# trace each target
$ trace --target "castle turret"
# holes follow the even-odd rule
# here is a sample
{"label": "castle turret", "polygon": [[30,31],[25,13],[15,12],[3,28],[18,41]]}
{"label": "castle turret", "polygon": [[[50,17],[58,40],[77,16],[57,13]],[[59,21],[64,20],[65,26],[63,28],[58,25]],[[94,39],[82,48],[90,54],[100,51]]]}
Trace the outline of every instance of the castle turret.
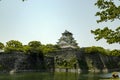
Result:
{"label": "castle turret", "polygon": [[62,33],[62,37],[60,37],[59,42],[58,40],[57,45],[61,47],[62,48],[77,48],[78,46],[77,47],[78,43],[77,45],[76,40],[74,40],[73,35],[72,33],[66,30],[64,31],[66,32]]}

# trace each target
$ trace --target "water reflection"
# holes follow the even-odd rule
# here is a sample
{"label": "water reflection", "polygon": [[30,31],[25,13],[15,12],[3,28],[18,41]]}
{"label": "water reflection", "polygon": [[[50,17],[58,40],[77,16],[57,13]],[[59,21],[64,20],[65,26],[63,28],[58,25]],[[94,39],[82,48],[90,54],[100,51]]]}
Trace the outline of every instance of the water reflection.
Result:
{"label": "water reflection", "polygon": [[107,73],[105,74],[101,73],[97,74],[93,73],[84,73],[80,74],[74,73],[52,73],[38,72],[32,72],[28,73],[19,73],[11,75],[9,74],[0,74],[0,80],[107,80],[103,78],[107,78],[111,77],[111,73]]}

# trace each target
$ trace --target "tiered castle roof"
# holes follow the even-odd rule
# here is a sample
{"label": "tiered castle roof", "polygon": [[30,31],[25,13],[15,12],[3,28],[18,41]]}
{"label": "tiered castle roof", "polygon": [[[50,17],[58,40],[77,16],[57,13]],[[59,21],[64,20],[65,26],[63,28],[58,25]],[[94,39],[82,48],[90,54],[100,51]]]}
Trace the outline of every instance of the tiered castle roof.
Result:
{"label": "tiered castle roof", "polygon": [[74,40],[73,35],[72,33],[66,30],[64,31],[66,32],[62,33],[62,38],[61,36],[58,42],[57,41],[57,45],[58,45],[62,48],[77,48],[78,43],[77,45],[76,40]]}

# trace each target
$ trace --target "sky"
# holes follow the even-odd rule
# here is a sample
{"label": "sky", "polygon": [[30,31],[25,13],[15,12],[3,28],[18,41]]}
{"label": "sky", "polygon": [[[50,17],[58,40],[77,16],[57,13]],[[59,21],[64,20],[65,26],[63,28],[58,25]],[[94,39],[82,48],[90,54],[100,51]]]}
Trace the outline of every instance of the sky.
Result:
{"label": "sky", "polygon": [[99,41],[97,41],[94,39],[94,35],[89,31],[94,30],[97,28],[103,28],[107,26],[109,26],[109,28],[114,29],[120,25],[119,21],[109,22],[111,21],[100,23],[99,24],[95,21],[99,19],[99,17],[96,17],[95,14],[98,10],[96,6],[94,6],[94,4],[96,0],[27,0],[24,2],[21,1],[23,0],[1,0],[0,3],[0,42],[5,43],[11,40],[17,40],[21,42],[25,45],[34,40],[39,41],[43,44],[55,44],[62,35],[61,33],[62,33],[66,30],[67,30],[74,34],[73,35],[74,38],[77,42],[80,47],[84,47],[97,46],[103,47],[106,49],[120,49],[120,45],[118,44],[109,44],[103,39]]}

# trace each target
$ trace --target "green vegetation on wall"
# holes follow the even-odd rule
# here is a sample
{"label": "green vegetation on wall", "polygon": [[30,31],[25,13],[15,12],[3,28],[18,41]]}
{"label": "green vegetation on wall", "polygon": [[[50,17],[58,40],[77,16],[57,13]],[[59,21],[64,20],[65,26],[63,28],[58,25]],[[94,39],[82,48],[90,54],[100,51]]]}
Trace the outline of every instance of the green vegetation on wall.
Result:
{"label": "green vegetation on wall", "polygon": [[94,53],[99,53],[104,55],[113,56],[120,56],[120,50],[116,50],[116,49],[111,51],[103,48],[101,47],[91,46],[93,47],[89,47],[85,48],[85,53],[93,54]]}
{"label": "green vegetation on wall", "polygon": [[56,68],[76,68],[77,67],[76,63],[77,65],[77,59],[73,57],[74,58],[70,58],[68,61],[68,59],[64,59],[62,58],[56,57],[55,61],[56,65]]}

